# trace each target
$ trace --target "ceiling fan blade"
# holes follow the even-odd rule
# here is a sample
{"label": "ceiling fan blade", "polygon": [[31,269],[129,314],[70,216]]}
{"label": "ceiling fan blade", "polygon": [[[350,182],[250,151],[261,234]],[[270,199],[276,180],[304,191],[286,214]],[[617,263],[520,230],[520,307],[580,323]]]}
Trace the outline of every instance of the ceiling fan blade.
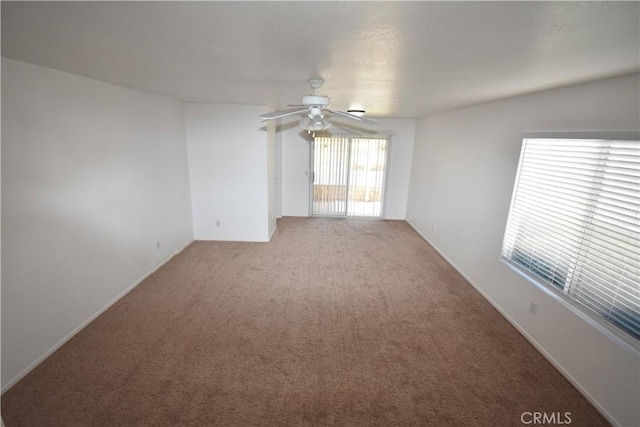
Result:
{"label": "ceiling fan blade", "polygon": [[342,134],[346,133],[352,135],[358,136],[362,136],[365,135],[361,133],[345,127],[342,127],[334,125],[329,130],[328,128],[327,133],[332,134]]}
{"label": "ceiling fan blade", "polygon": [[303,108],[295,108],[286,110],[278,111],[271,113],[261,114],[260,117],[264,120],[262,121],[279,118],[291,115],[298,114],[309,111],[308,106]]}
{"label": "ceiling fan blade", "polygon": [[342,131],[354,135],[359,136],[363,136],[374,135],[378,133],[377,131],[360,127],[356,124],[339,123],[339,124],[334,123],[333,127],[330,129]]}
{"label": "ceiling fan blade", "polygon": [[377,120],[372,119],[365,117],[357,116],[346,112],[335,110],[327,110],[330,112],[336,115],[354,120],[366,123],[375,124],[377,123]]}

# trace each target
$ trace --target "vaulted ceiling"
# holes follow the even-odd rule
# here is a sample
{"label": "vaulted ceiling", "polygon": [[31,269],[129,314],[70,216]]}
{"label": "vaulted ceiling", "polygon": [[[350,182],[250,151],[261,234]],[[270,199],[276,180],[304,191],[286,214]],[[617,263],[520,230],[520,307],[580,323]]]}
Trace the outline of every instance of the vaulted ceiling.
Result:
{"label": "vaulted ceiling", "polygon": [[304,2],[2,2],[2,55],[12,58],[186,101],[266,105],[277,106],[299,102],[302,95],[309,93],[307,78],[320,76],[326,80],[322,93],[331,96],[335,109],[365,108],[369,115],[381,117],[419,117],[445,110],[591,80],[636,72],[640,69],[640,3],[636,2]]}

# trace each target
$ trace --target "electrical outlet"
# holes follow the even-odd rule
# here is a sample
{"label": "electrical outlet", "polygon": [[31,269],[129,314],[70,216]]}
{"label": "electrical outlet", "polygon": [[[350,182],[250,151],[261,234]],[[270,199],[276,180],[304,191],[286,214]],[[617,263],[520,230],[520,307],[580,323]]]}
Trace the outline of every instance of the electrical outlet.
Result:
{"label": "electrical outlet", "polygon": [[219,227],[220,225],[220,220],[216,220],[216,226]]}
{"label": "electrical outlet", "polygon": [[530,305],[529,312],[533,315],[537,314],[538,306],[536,303],[532,302]]}
{"label": "electrical outlet", "polygon": [[156,243],[156,249],[160,249],[160,243],[158,240]]}

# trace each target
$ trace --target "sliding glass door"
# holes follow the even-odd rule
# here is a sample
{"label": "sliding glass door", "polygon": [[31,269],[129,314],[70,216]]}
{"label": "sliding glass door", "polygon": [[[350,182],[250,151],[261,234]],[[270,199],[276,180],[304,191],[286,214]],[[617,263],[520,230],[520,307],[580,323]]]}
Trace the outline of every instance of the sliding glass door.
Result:
{"label": "sliding glass door", "polygon": [[350,142],[348,137],[325,137],[315,136],[312,144],[313,154],[313,199],[312,214],[323,216],[347,216],[347,198],[349,171]]}
{"label": "sliding glass door", "polygon": [[313,171],[312,178],[312,214],[317,216],[358,217],[367,217],[380,218],[383,213],[383,200],[389,144],[387,137],[315,136],[312,145]]}

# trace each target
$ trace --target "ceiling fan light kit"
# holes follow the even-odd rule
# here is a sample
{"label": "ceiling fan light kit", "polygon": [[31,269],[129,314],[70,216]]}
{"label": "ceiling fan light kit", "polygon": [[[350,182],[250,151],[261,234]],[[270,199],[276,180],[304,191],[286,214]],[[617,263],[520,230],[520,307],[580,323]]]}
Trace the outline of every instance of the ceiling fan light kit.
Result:
{"label": "ceiling fan light kit", "polygon": [[308,82],[314,94],[304,96],[300,105],[295,108],[260,115],[263,121],[275,119],[297,114],[304,114],[305,116],[298,124],[309,133],[326,130],[332,126],[332,124],[325,115],[325,112],[341,117],[365,123],[375,124],[377,121],[369,118],[363,117],[365,110],[350,110],[346,112],[335,110],[330,110],[329,107],[331,102],[330,98],[319,94],[319,89],[324,85],[324,80],[320,79],[310,79]]}
{"label": "ceiling fan light kit", "polygon": [[301,127],[309,132],[313,132],[326,130],[332,126],[332,123],[327,120],[321,115],[316,115],[312,117],[307,116],[302,119],[299,123]]}

